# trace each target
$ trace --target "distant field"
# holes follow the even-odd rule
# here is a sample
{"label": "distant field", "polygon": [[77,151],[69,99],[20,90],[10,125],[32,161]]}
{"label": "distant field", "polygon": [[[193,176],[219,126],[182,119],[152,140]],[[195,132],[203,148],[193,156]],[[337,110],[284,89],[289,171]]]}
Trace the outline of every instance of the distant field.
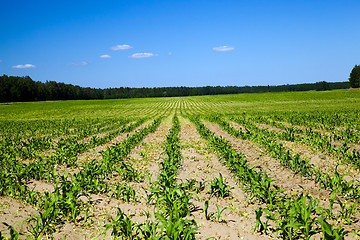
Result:
{"label": "distant field", "polygon": [[360,172],[360,91],[335,90],[320,92],[296,92],[161,98],[106,100],[35,102],[0,104],[0,199],[0,224],[1,237],[16,239],[16,234],[21,232],[20,239],[93,239],[206,239],[212,237],[216,239],[318,239],[356,239],[359,232]]}
{"label": "distant field", "polygon": [[206,96],[163,98],[127,99],[105,100],[89,100],[34,102],[20,103],[0,104],[0,119],[9,120],[16,120],[69,118],[84,117],[94,118],[113,117],[134,117],[133,112],[140,111],[145,114],[155,112],[158,114],[167,111],[171,111],[175,112],[186,111],[191,114],[198,114],[207,111],[225,113],[258,112],[281,111],[311,111],[315,110],[319,111],[326,110],[360,110],[360,91],[336,90],[320,92],[313,91],[307,92],[263,93],[257,94],[244,94],[228,95]]}

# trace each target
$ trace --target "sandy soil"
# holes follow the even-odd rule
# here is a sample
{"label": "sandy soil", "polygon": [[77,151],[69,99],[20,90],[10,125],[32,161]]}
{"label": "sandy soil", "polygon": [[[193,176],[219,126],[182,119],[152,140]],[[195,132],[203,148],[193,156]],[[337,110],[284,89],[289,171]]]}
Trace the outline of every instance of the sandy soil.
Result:
{"label": "sandy soil", "polygon": [[[232,144],[233,148],[239,152],[243,153],[248,161],[249,166],[262,166],[263,170],[265,170],[270,178],[274,180],[274,184],[278,185],[287,195],[298,194],[305,191],[319,200],[319,206],[329,208],[329,200],[331,196],[329,191],[320,189],[313,181],[303,177],[299,174],[296,174],[292,171],[282,166],[278,160],[266,155],[266,151],[262,149],[255,143],[245,140],[238,139],[230,135],[215,124],[206,122],[206,125],[215,135],[223,137]],[[337,211],[341,208],[336,203],[334,206],[334,211]]]}
{"label": "sandy soil", "polygon": [[107,147],[112,145],[113,144],[119,143],[129,136],[132,135],[138,131],[142,128],[151,124],[151,121],[147,121],[147,122],[141,125],[132,131],[131,132],[123,133],[114,138],[108,143],[101,145],[95,148],[90,149],[87,151],[79,155],[78,158],[79,164],[80,164],[85,161],[88,161],[92,159],[96,159],[101,160],[102,158],[101,151],[103,151],[107,149]]}
{"label": "sandy soil", "polygon": [[[337,170],[340,174],[344,174],[348,175],[347,180],[351,180],[351,178],[360,179],[360,170],[354,168],[351,164],[345,163],[338,158],[333,157],[329,154],[323,153],[314,149],[307,145],[302,143],[285,141],[279,141],[286,147],[292,149],[292,151],[300,155],[305,158],[309,159],[310,163],[315,165],[317,168],[322,169],[322,171],[330,174],[334,174],[336,166],[338,166]],[[279,133],[284,131],[284,130],[265,124],[257,124],[257,126],[261,128],[265,128]],[[352,151],[352,149],[359,150],[360,146],[353,143],[349,150]],[[344,143],[334,141],[330,143],[336,146],[342,146]],[[313,130],[318,131],[323,134],[330,135],[330,133],[326,131],[322,130]],[[236,127],[240,127],[237,124]]]}
{"label": "sandy soil", "polygon": [[235,181],[226,167],[221,164],[217,156],[206,148],[206,143],[201,138],[193,124],[186,119],[180,117],[181,126],[180,139],[181,139],[183,163],[179,174],[179,178],[185,181],[187,179],[194,179],[208,183],[221,173],[226,183],[232,188],[231,192],[231,196],[223,199],[212,197],[209,202],[209,212],[217,212],[217,204],[221,208],[227,208],[223,213],[220,222],[206,220],[203,209],[205,200],[208,200],[210,196],[208,188],[198,194],[198,199],[194,199],[194,203],[198,210],[193,213],[195,219],[199,226],[197,237],[199,239],[206,239],[210,237],[215,237],[215,239],[267,239],[267,236],[262,236],[253,232],[256,206],[251,204],[247,201],[246,197]]}

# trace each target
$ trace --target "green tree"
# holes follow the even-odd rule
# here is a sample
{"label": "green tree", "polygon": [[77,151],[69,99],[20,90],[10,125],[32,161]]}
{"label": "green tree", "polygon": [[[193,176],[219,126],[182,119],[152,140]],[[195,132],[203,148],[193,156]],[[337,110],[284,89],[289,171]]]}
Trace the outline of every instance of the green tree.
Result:
{"label": "green tree", "polygon": [[315,86],[315,90],[318,91],[323,91],[330,90],[329,84],[325,81],[320,81],[322,82],[316,82]]}
{"label": "green tree", "polygon": [[354,88],[359,88],[360,84],[360,65],[355,65],[350,74],[349,80],[350,84],[351,87]]}

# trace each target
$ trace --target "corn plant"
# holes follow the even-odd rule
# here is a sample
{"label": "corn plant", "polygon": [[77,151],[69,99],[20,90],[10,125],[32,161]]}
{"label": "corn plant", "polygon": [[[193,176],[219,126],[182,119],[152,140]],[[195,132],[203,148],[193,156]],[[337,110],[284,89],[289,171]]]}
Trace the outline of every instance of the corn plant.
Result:
{"label": "corn plant", "polygon": [[344,224],[348,225],[355,221],[356,221],[355,214],[359,211],[358,208],[358,203],[351,203],[347,204],[346,202],[343,202],[339,199],[337,199],[337,203],[339,204],[340,208],[339,214],[336,218],[339,220],[341,220]]}
{"label": "corn plant", "polygon": [[127,216],[119,207],[117,213],[117,214],[115,218],[114,219],[111,215],[107,215],[111,222],[104,225],[105,229],[103,233],[105,235],[107,231],[111,229],[111,236],[118,238],[130,240],[135,239],[137,239],[138,228],[136,223],[132,222],[131,218],[133,215]]}
{"label": "corn plant", "polygon": [[187,181],[182,183],[182,187],[187,190],[192,191],[196,193],[198,193],[204,190],[205,189],[206,181],[198,181],[192,178],[191,179],[187,179],[185,180]]}
{"label": "corn plant", "polygon": [[10,238],[5,238],[7,237],[3,236],[1,230],[0,233],[0,240],[18,240],[21,234],[22,235],[24,234],[20,233],[14,229],[14,227],[5,222],[2,223],[7,227],[8,231],[9,229]]}
{"label": "corn plant", "polygon": [[214,221],[217,222],[221,222],[225,223],[226,221],[223,219],[221,219],[221,216],[223,212],[228,208],[226,207],[225,207],[221,209],[220,208],[216,203],[217,211],[215,212],[208,212],[209,202],[209,200],[206,200],[204,206],[204,211],[206,220]]}
{"label": "corn plant", "polygon": [[344,240],[346,235],[351,232],[344,229],[344,228],[340,226],[337,228],[335,228],[330,224],[322,217],[320,217],[319,220],[319,222],[321,225],[322,232],[324,239],[329,240]]}
{"label": "corn plant", "polygon": [[223,178],[221,173],[219,173],[219,177],[218,178],[214,178],[212,182],[209,183],[210,190],[209,192],[211,196],[210,197],[214,195],[214,196],[224,198],[230,196],[230,191],[231,187],[224,182]]}
{"label": "corn plant", "polygon": [[136,202],[137,198],[136,197],[136,193],[134,189],[126,183],[118,183],[117,185],[116,183],[116,187],[113,191],[112,196],[118,199],[120,199],[126,202],[132,202],[130,201]]}
{"label": "corn plant", "polygon": [[195,239],[195,232],[197,228],[196,226],[196,222],[193,220],[186,219],[180,217],[175,214],[171,214],[169,217],[165,217],[165,216],[159,213],[156,213],[156,218],[160,220],[160,224],[159,226],[163,233],[163,238],[166,239],[176,240],[177,239],[191,240]]}
{"label": "corn plant", "polygon": [[[264,232],[266,234],[267,234],[268,226],[269,219],[271,219],[271,215],[267,209],[263,209],[262,207],[257,207],[257,209],[255,211],[256,219],[256,223],[254,228],[253,231],[257,231],[261,233]],[[261,220],[261,218],[263,215],[263,213],[267,213],[267,220],[265,221]]]}
{"label": "corn plant", "polygon": [[131,163],[122,162],[118,168],[117,167],[117,171],[122,180],[129,181],[134,181],[138,182],[143,181],[144,177],[144,175],[140,172],[138,170],[134,169]]}
{"label": "corn plant", "polygon": [[159,233],[158,229],[160,228],[159,224],[160,224],[159,222],[151,221],[147,220],[145,223],[141,224],[139,224],[139,231],[140,239],[146,239],[157,240],[162,239],[162,237]]}

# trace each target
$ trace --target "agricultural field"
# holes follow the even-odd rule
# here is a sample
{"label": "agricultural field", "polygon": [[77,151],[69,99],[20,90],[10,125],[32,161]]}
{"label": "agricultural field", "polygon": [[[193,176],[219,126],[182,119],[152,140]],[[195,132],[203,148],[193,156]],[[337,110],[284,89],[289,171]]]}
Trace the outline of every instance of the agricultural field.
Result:
{"label": "agricultural field", "polygon": [[360,91],[335,90],[337,91],[248,94],[169,98],[9,103],[0,105],[0,239],[359,239],[360,227]]}

